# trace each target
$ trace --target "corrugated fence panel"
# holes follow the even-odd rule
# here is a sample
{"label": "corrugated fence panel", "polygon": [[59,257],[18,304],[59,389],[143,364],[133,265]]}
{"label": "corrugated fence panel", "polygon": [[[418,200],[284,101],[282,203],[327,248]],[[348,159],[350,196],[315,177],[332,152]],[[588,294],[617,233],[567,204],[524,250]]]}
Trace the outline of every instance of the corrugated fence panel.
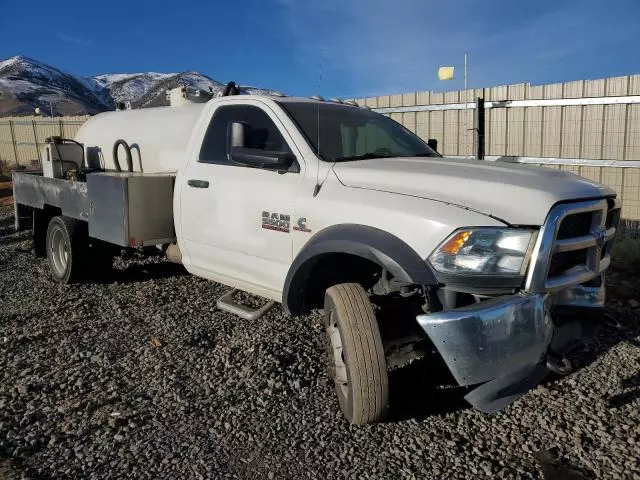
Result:
{"label": "corrugated fence panel", "polygon": [[583,107],[582,136],[582,141],[581,158],[602,159],[602,153],[603,127],[604,109],[604,105],[587,105]]}
{"label": "corrugated fence panel", "polygon": [[542,157],[560,157],[562,114],[562,107],[544,107],[544,112],[542,130],[543,140]]}
{"label": "corrugated fence panel", "polygon": [[635,220],[640,220],[640,169],[626,169],[624,175],[622,192],[620,191],[622,199],[623,218]]}
{"label": "corrugated fence panel", "polygon": [[626,148],[624,159],[629,160],[636,160],[640,159],[640,104],[633,105],[628,105],[628,110],[627,115],[628,115],[625,140]]}
{"label": "corrugated fence panel", "polygon": [[[412,132],[416,132],[416,112],[407,112],[402,115],[401,123]],[[416,105],[416,93],[411,93],[407,94],[403,94],[402,99],[402,106],[412,106]]]}
{"label": "corrugated fence panel", "polygon": [[526,109],[525,118],[526,125],[525,138],[525,147],[524,156],[538,157],[542,156],[542,139],[543,107],[531,107]]}
{"label": "corrugated fence panel", "polygon": [[62,136],[66,138],[73,138],[88,116],[57,117],[52,119],[39,116],[28,116],[26,117],[16,117],[0,118],[0,164],[5,165],[37,166],[39,164],[40,150],[46,138],[53,136]]}
{"label": "corrugated fence panel", "polygon": [[[525,108],[513,108],[508,110],[508,118],[507,123],[508,127],[507,134],[507,138],[506,155],[511,156],[524,156],[525,130]],[[522,89],[522,95],[524,95],[524,86]]]}
{"label": "corrugated fence panel", "polygon": [[579,98],[583,97],[584,81],[580,80],[581,81],[576,81],[568,82],[564,84],[564,98]]}
{"label": "corrugated fence panel", "polygon": [[507,117],[507,109],[492,109],[487,111],[489,115],[485,114],[487,143],[486,144],[486,151],[488,155],[506,155],[506,149]]}
{"label": "corrugated fence panel", "polygon": [[445,155],[459,155],[459,110],[449,110],[444,112],[444,127],[445,131],[444,136],[444,142],[442,152]]}
{"label": "corrugated fence panel", "polygon": [[601,172],[602,174],[602,167],[592,167],[580,166],[580,175],[586,178],[593,180],[597,182],[602,183]]}
{"label": "corrugated fence panel", "polygon": [[605,105],[604,110],[603,141],[602,157],[606,159],[624,158],[625,138],[625,128],[628,105]]}
{"label": "corrugated fence panel", "polygon": [[427,113],[431,114],[430,115],[429,122],[429,138],[437,139],[439,150],[441,145],[444,145],[445,138],[444,123],[444,111],[432,111]]}
{"label": "corrugated fence panel", "polygon": [[474,155],[474,140],[475,136],[473,128],[474,128],[474,115],[472,110],[460,110],[459,113],[460,124],[459,139],[459,155],[463,155],[470,156]]}
{"label": "corrugated fence panel", "polygon": [[422,139],[427,140],[430,138],[430,112],[426,111],[416,112],[416,134],[422,138]]}
{"label": "corrugated fence panel", "polygon": [[562,127],[562,144],[561,157],[570,158],[580,158],[581,154],[581,140],[582,106],[563,106]]}

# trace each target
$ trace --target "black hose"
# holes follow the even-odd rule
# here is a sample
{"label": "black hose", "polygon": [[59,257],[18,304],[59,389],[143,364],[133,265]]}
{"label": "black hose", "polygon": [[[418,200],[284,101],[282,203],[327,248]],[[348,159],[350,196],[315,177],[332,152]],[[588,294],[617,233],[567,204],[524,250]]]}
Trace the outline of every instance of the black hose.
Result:
{"label": "black hose", "polygon": [[121,167],[119,163],[118,154],[118,148],[122,145],[125,149],[126,155],[126,159],[128,172],[133,172],[133,163],[132,159],[131,150],[129,146],[126,141],[122,139],[118,139],[114,144],[113,149],[113,158],[115,167],[117,172],[121,172],[122,171]]}

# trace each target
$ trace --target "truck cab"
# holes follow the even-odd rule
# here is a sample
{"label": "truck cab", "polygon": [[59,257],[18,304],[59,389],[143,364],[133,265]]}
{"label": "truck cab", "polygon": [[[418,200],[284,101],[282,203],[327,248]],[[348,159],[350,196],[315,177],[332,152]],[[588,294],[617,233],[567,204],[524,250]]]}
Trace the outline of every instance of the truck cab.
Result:
{"label": "truck cab", "polygon": [[[102,114],[88,121],[74,140],[83,150],[81,168],[61,179],[14,173],[17,218],[32,213],[36,253],[47,254],[55,280],[64,283],[76,278],[77,258],[98,260],[119,247],[159,245],[191,273],[280,303],[286,312],[301,319],[315,308],[324,311],[328,366],[342,412],[352,424],[383,420],[388,408],[387,361],[399,336],[435,346],[458,385],[475,387],[465,398],[481,411],[490,412],[503,408],[551,372],[568,374],[572,368],[564,353],[587,332],[585,323],[575,315],[566,321],[565,313],[587,312],[597,318],[604,304],[604,273],[608,265],[620,211],[613,190],[567,172],[503,163],[443,158],[417,136],[389,118],[357,105],[294,97],[229,95],[196,105]],[[255,311],[234,303],[230,294],[218,300],[219,307],[256,321],[273,303]]]}

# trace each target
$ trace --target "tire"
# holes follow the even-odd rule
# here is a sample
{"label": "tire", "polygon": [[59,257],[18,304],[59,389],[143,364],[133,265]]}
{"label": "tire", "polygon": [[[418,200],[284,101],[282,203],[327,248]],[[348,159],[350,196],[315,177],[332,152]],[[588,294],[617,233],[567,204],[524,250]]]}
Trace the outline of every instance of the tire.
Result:
{"label": "tire", "polygon": [[52,276],[55,281],[62,284],[67,284],[79,281],[84,274],[88,242],[87,223],[62,216],[56,216],[51,219],[47,228],[46,241],[47,259]]}
{"label": "tire", "polygon": [[350,423],[360,425],[384,420],[388,410],[388,378],[386,362],[380,333],[371,302],[362,286],[355,283],[344,283],[330,287],[325,294],[324,308],[329,374],[334,383],[341,410]]}

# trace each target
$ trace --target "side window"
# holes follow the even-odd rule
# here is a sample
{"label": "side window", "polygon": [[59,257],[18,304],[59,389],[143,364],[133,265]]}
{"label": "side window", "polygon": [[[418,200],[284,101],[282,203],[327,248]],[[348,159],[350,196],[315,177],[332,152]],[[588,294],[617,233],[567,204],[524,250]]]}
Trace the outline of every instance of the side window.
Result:
{"label": "side window", "polygon": [[199,156],[199,161],[207,163],[230,164],[228,156],[228,129],[231,122],[240,122],[248,124],[251,132],[246,139],[245,147],[269,151],[285,152],[292,153],[276,126],[266,113],[258,107],[242,105],[220,106],[215,112],[205,134]]}

